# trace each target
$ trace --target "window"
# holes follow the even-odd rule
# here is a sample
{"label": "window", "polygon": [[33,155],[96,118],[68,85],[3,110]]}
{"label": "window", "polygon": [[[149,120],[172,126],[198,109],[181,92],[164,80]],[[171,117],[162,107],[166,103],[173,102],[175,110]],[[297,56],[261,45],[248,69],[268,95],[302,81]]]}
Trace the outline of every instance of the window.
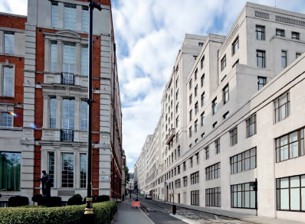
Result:
{"label": "window", "polygon": [[216,114],[217,110],[217,97],[213,99],[215,100],[212,101],[212,113],[213,115]]}
{"label": "window", "polygon": [[205,74],[204,73],[201,77],[201,87],[203,87],[204,83]]}
{"label": "window", "polygon": [[257,67],[262,68],[266,68],[266,60],[265,51],[263,50],[258,50],[256,51]]}
{"label": "window", "polygon": [[15,38],[15,36],[13,32],[4,32],[4,53],[10,54],[14,54]]}
{"label": "window", "polygon": [[204,124],[204,119],[205,115],[204,111],[202,114],[201,112],[200,119],[201,123],[200,121],[201,124],[201,128]]}
{"label": "window", "polygon": [[54,27],[58,27],[58,2],[51,2],[52,6],[51,4],[51,26]]}
{"label": "window", "polygon": [[192,135],[192,126],[190,126],[189,129],[189,136],[191,139]]}
{"label": "window", "polygon": [[201,95],[201,108],[204,104],[205,92],[204,91]]}
{"label": "window", "polygon": [[251,137],[252,135],[256,134],[256,114],[254,114],[250,116],[251,117],[247,119],[246,122],[246,135],[247,137]]}
{"label": "window", "polygon": [[2,67],[1,88],[1,96],[12,97],[14,97],[14,67],[12,66],[4,66]]}
{"label": "window", "polygon": [[214,144],[215,142],[215,150],[216,154],[219,154],[220,152],[220,139],[216,139],[218,140],[215,140]]}
{"label": "window", "polygon": [[183,162],[183,171],[186,171],[186,162]]}
{"label": "window", "polygon": [[191,157],[190,160],[190,166],[192,169],[193,165],[193,157]]}
{"label": "window", "polygon": [[194,97],[196,97],[198,92],[198,85],[196,85],[194,89]]}
{"label": "window", "polygon": [[187,176],[184,176],[183,179],[183,186],[186,187],[188,183],[187,182]]}
{"label": "window", "polygon": [[276,192],[277,210],[296,211],[305,211],[305,175],[297,175],[299,176],[295,176],[280,178],[276,179]]}
{"label": "window", "polygon": [[191,191],[191,205],[199,206],[199,190],[194,190],[196,191]]}
{"label": "window", "polygon": [[54,96],[50,97],[49,102],[49,128],[56,128],[56,116],[57,102],[56,97],[52,97]]}
{"label": "window", "polygon": [[191,90],[192,86],[192,79],[190,79],[189,84],[189,90]]}
{"label": "window", "polygon": [[282,50],[281,53],[281,62],[282,68],[286,68],[287,66],[287,51]]}
{"label": "window", "polygon": [[61,171],[62,181],[62,187],[71,188],[75,187],[74,186],[74,157],[73,153],[62,153]]}
{"label": "window", "polygon": [[296,131],[295,131],[275,139],[276,151],[276,160],[277,162],[281,162],[287,160],[302,156],[304,156],[304,128],[301,129]]}
{"label": "window", "polygon": [[190,175],[191,185],[199,183],[199,171],[195,172]]}
{"label": "window", "polygon": [[189,99],[189,104],[193,103],[192,102],[192,94],[190,94]]}
{"label": "window", "polygon": [[6,152],[0,151],[0,187],[1,191],[20,191],[20,187],[21,171],[20,167],[21,165],[21,153],[19,152]]}
{"label": "window", "polygon": [[259,40],[265,40],[265,26],[257,25],[256,26],[256,39]]}
{"label": "window", "polygon": [[230,164],[231,174],[234,174],[250,170],[256,168],[257,164],[256,163],[257,160],[256,155],[256,147],[250,149],[238,154],[231,157],[230,158]]}
{"label": "window", "polygon": [[180,146],[179,144],[177,151],[178,159],[180,156]]}
{"label": "window", "polygon": [[72,4],[65,3],[64,6],[64,29],[76,30],[76,5]]}
{"label": "window", "polygon": [[178,113],[179,109],[179,101],[176,105],[176,113]]}
{"label": "window", "polygon": [[283,120],[289,116],[290,108],[289,92],[287,92],[279,97],[279,98],[274,101],[275,113],[275,123],[280,121]]}
{"label": "window", "polygon": [[211,180],[216,179],[220,177],[220,163],[221,162],[217,163],[206,168],[206,180]]}
{"label": "window", "polygon": [[300,33],[296,32],[291,32],[291,38],[294,39],[299,40],[300,38]]}
{"label": "window", "polygon": [[87,124],[88,126],[87,122],[88,124],[87,120],[88,110],[88,105],[86,101],[87,100],[81,100],[81,112],[80,110],[81,114],[81,119],[80,130],[85,131],[87,130]]}
{"label": "window", "polygon": [[176,180],[175,181],[175,187],[176,189],[181,187],[181,181],[182,180],[178,179]]}
{"label": "window", "polygon": [[221,71],[223,71],[226,66],[226,56],[225,54],[221,60]]}
{"label": "window", "polygon": [[58,62],[57,59],[58,59],[57,42],[55,41],[51,41],[50,50],[50,71],[53,72],[57,72],[57,66]]}
{"label": "window", "polygon": [[211,207],[220,207],[221,205],[221,188],[219,187],[215,187],[217,188],[209,188],[205,190],[205,198],[206,206]]}
{"label": "window", "polygon": [[75,44],[71,43],[65,43],[63,47],[63,72],[66,73],[75,73],[76,63],[76,49]]}
{"label": "window", "polygon": [[74,98],[63,98],[62,105],[62,128],[65,129],[74,129],[74,118],[75,102]]}
{"label": "window", "polygon": [[238,138],[237,127],[236,127],[230,131],[230,146],[232,146],[236,144],[237,144],[238,140]]}
{"label": "window", "polygon": [[199,153],[196,153],[195,157],[196,155],[196,162],[198,166],[199,164],[199,160],[200,162],[199,157]]}
{"label": "window", "polygon": [[192,110],[190,110],[189,113],[189,119],[191,122],[192,118]]}
{"label": "window", "polygon": [[176,100],[178,100],[179,96],[179,88],[176,92]]}
{"label": "window", "polygon": [[82,14],[81,27],[83,28],[81,28],[83,32],[88,32],[89,28],[89,14],[88,7],[86,6],[82,6]]}
{"label": "window", "polygon": [[197,80],[198,71],[197,67],[194,73],[194,79]]}
{"label": "window", "polygon": [[239,37],[238,35],[232,44],[232,56],[235,55],[235,54],[239,48]]}
{"label": "window", "polygon": [[178,128],[179,124],[179,116],[177,116],[176,119],[176,128]]}
{"label": "window", "polygon": [[205,56],[203,56],[200,61],[200,68],[202,69],[204,65]]}
{"label": "window", "polygon": [[223,91],[223,104],[226,104],[229,100],[229,85],[228,84],[223,88],[222,93]]}
{"label": "window", "polygon": [[276,29],[276,36],[286,37],[285,36],[285,30],[281,29]]}
{"label": "window", "polygon": [[0,126],[2,127],[6,127],[10,128],[13,127],[13,115],[11,113],[7,112],[1,112],[0,115]]}
{"label": "window", "polygon": [[52,183],[51,187],[55,186],[54,185],[55,171],[55,159],[54,152],[48,152],[48,172],[50,177],[52,181],[50,182]]}
{"label": "window", "polygon": [[194,123],[194,132],[197,133],[198,129],[198,121],[197,119]]}
{"label": "window", "polygon": [[259,91],[262,87],[263,89],[263,87],[267,82],[267,78],[266,77],[258,76],[258,89]]}
{"label": "window", "polygon": [[296,54],[296,58],[299,58],[297,57],[301,56],[302,53],[297,52]]}
{"label": "window", "polygon": [[82,46],[81,49],[81,75],[86,76],[88,76],[89,72],[88,57],[88,46]]}
{"label": "window", "polygon": [[86,171],[87,163],[87,155],[85,153],[81,153],[80,156],[80,188],[86,188],[86,184],[87,170]]}
{"label": "window", "polygon": [[195,115],[198,113],[199,109],[198,102],[196,102],[194,106]]}
{"label": "window", "polygon": [[241,184],[231,185],[231,207],[234,208],[242,208],[255,209],[256,207],[256,200],[257,194],[256,196],[256,191],[255,187],[251,186],[251,185],[250,181],[249,183],[245,183]]}
{"label": "window", "polygon": [[206,147],[205,150],[205,159],[208,160],[209,158],[209,147]]}

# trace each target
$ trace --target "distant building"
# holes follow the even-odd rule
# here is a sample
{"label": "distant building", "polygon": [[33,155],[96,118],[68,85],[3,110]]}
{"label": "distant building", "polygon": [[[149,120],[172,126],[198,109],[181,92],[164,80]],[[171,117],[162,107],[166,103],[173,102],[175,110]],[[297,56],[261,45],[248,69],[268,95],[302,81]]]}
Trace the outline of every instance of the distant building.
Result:
{"label": "distant building", "polygon": [[[184,204],[251,214],[301,221],[305,220],[305,205],[304,134],[305,120],[304,116],[305,56],[305,15],[251,3],[247,3],[226,37],[210,34],[206,37],[186,35],[183,45],[178,54],[172,73],[164,91],[161,117],[155,132],[161,133],[156,136],[161,143],[161,147],[147,146],[146,155],[161,155],[155,162],[158,166],[157,177],[153,179],[148,178],[145,187],[151,192],[155,192],[159,199]],[[141,171],[149,177],[149,168]],[[155,150],[154,154],[148,150]]]}
{"label": "distant building", "polygon": [[[28,0],[28,17],[1,13],[0,18],[0,65],[1,87],[0,106],[1,110],[0,127],[0,192],[3,196],[0,200],[5,200],[12,195],[22,195],[30,197],[40,192],[41,185],[39,179],[42,170],[46,170],[53,179],[52,196],[59,196],[66,200],[73,195],[78,193],[85,197],[87,190],[87,136],[88,62],[88,44],[89,10],[87,1],[67,0],[63,1],[35,0]],[[92,184],[93,195],[108,195],[113,198],[121,198],[122,172],[123,163],[122,136],[122,117],[116,60],[115,43],[111,11],[111,5],[109,0],[102,0],[103,11],[94,10],[93,69],[92,138],[93,146],[92,175],[93,179]]]}

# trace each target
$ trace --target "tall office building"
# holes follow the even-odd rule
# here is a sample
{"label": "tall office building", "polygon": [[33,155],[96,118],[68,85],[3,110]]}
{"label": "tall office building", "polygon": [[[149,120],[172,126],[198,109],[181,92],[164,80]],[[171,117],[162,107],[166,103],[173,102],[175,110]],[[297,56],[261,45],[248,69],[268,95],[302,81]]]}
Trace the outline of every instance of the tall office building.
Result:
{"label": "tall office building", "polygon": [[[28,17],[5,14],[1,14],[0,31],[0,61],[2,86],[0,101],[1,108],[0,155],[0,192],[3,196],[0,200],[5,200],[12,195],[22,195],[30,197],[40,192],[41,184],[39,180],[42,170],[46,170],[54,180],[51,190],[51,196],[60,196],[64,201],[73,195],[79,193],[85,198],[86,194],[88,173],[87,169],[88,86],[88,47],[89,13],[88,1],[67,0],[69,1],[28,0]],[[122,148],[122,117],[116,61],[115,41],[111,10],[111,4],[109,0],[102,0],[101,4],[102,10],[93,9],[93,57],[92,134],[92,195],[108,195],[113,198],[121,198],[122,171],[124,156]]]}
{"label": "tall office building", "polygon": [[[164,96],[162,100],[161,125],[159,122],[161,148],[152,148],[160,153],[158,176],[152,181],[158,183],[148,189],[148,193],[153,193],[154,198],[189,205],[205,207],[209,209],[234,211],[262,216],[282,218],[301,221],[305,219],[304,213],[305,209],[305,174],[303,165],[305,161],[304,152],[304,98],[305,58],[302,54],[305,50],[305,15],[251,3],[247,3],[226,37],[212,34],[196,40],[187,35],[177,57],[189,62],[187,71],[178,59],[164,91]],[[201,47],[198,53],[181,53],[187,44],[191,46]],[[178,76],[179,72],[185,75],[184,79]]]}

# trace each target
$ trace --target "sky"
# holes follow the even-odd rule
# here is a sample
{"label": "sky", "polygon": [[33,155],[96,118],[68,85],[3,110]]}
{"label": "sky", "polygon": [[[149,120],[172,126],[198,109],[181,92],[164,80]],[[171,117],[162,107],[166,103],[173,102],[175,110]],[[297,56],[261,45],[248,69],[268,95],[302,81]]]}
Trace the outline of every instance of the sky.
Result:
{"label": "sky", "polygon": [[[169,78],[175,61],[176,56],[181,46],[186,33],[204,35],[211,33],[226,35],[242,10],[247,0],[127,0],[112,0],[112,10],[116,42],[123,120],[123,146],[127,159],[127,166],[132,173],[134,166],[140,154],[146,138],[148,134],[153,134],[161,113],[161,99],[165,85]],[[288,10],[305,13],[305,7],[304,0],[249,0],[252,2]],[[26,15],[27,11],[27,0],[0,0],[0,12],[7,12],[17,14]]]}

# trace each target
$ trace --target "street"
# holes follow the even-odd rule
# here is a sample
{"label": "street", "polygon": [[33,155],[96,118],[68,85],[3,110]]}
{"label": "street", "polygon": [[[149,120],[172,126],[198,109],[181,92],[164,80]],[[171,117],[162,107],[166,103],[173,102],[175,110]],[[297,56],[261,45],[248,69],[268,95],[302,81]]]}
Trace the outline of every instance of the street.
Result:
{"label": "street", "polygon": [[184,208],[177,206],[176,215],[185,217],[189,221],[185,222],[178,220],[173,219],[173,215],[170,216],[171,210],[171,204],[164,203],[160,201],[150,200],[146,200],[141,197],[141,207],[147,214],[149,218],[157,224],[164,224],[173,223],[177,224],[188,223],[205,224],[209,223],[230,224],[249,224],[250,222],[241,221],[239,220],[226,217],[207,213],[199,211]]}

